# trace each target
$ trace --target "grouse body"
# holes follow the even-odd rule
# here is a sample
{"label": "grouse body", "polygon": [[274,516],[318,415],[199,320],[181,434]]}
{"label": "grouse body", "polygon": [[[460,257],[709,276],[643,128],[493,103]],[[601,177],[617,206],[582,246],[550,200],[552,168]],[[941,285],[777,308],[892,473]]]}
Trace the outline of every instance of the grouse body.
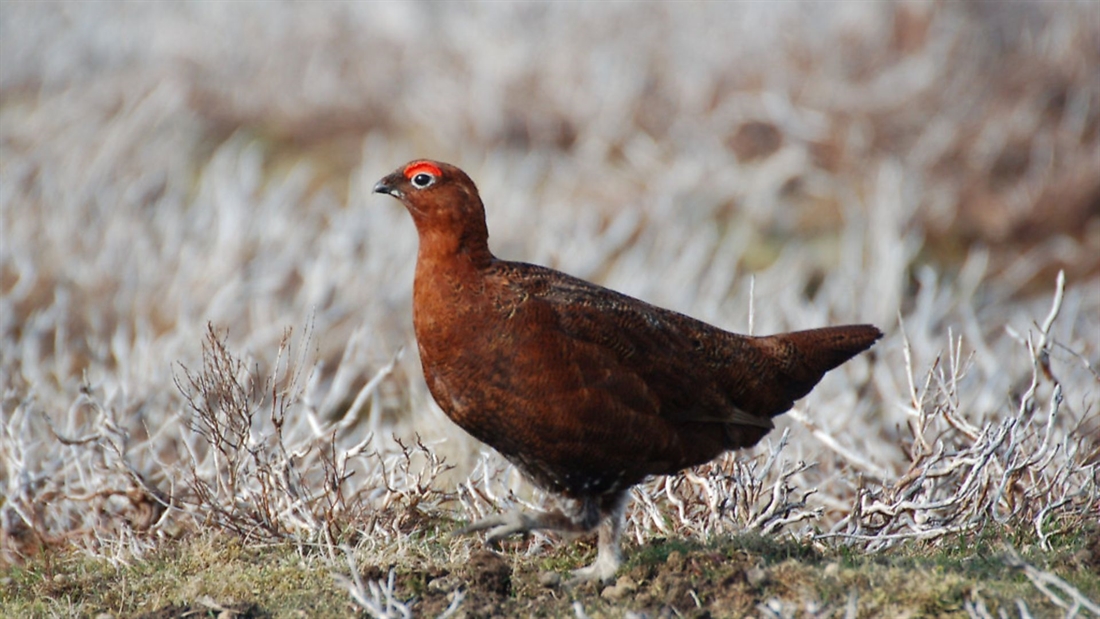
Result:
{"label": "grouse body", "polygon": [[559,497],[561,510],[542,514],[513,513],[476,522],[467,531],[489,529],[489,542],[536,528],[578,533],[599,529],[598,559],[577,573],[577,579],[611,579],[620,563],[619,541],[628,489],[650,475],[669,474],[713,459],[725,451],[752,446],[773,428],[772,418],[788,410],[828,372],[870,346],[883,334],[871,325],[839,326],[760,337],[738,335],[545,267],[496,259],[489,250],[484,208],[474,183],[459,168],[438,162],[417,159],[380,180],[373,191],[398,197],[413,217],[419,236],[413,307],[414,325],[425,380],[436,402],[457,425],[501,453],[540,486]]}

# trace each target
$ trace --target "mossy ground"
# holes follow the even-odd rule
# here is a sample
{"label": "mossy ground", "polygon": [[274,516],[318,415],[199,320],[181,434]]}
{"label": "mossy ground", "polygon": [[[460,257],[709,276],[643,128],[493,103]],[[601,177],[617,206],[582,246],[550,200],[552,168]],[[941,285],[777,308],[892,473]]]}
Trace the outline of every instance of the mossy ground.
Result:
{"label": "mossy ground", "polygon": [[[989,532],[940,547],[913,545],[874,555],[752,535],[715,539],[705,545],[673,539],[626,547],[627,559],[616,584],[567,587],[553,581],[594,557],[594,548],[585,541],[555,544],[548,552],[529,556],[506,546],[500,554],[476,549],[467,561],[451,562],[430,558],[441,556],[438,538],[426,537],[389,562],[359,562],[362,578],[385,581],[391,569],[395,571],[396,598],[408,604],[417,616],[436,616],[447,608],[457,590],[465,594],[457,616],[480,617],[536,616],[573,618],[577,601],[589,617],[618,617],[629,611],[652,616],[737,617],[759,615],[762,604],[776,612],[857,611],[858,616],[966,616],[965,603],[981,600],[994,615],[1002,608],[1016,617],[1018,598],[1037,616],[1048,616],[1059,611],[1020,571],[1009,567],[1004,558],[1009,535]],[[72,552],[39,555],[23,566],[5,568],[0,595],[0,616],[58,616],[172,617],[193,616],[292,617],[352,617],[362,612],[334,577],[344,565],[294,545],[251,545],[225,535],[197,535],[166,544],[142,559],[120,566]],[[1052,551],[1040,551],[1033,543],[1019,547],[1025,560],[1062,578],[1095,600],[1100,594],[1100,529],[1092,528],[1056,539]]]}

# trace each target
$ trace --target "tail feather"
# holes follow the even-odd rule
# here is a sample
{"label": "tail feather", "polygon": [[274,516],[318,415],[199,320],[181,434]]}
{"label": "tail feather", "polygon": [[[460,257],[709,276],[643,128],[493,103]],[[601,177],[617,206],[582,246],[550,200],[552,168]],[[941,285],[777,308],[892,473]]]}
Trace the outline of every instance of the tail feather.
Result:
{"label": "tail feather", "polygon": [[777,383],[783,386],[780,390],[784,395],[783,401],[769,411],[770,416],[778,415],[790,409],[794,402],[809,393],[825,374],[873,345],[882,335],[881,331],[872,325],[848,325],[785,333],[759,338],[760,345],[772,349],[775,364],[772,370],[776,373],[773,377]]}
{"label": "tail feather", "polygon": [[866,350],[884,335],[879,329],[871,325],[848,325],[793,332],[773,337],[781,337],[794,347],[806,369],[821,375],[845,362],[857,354]]}

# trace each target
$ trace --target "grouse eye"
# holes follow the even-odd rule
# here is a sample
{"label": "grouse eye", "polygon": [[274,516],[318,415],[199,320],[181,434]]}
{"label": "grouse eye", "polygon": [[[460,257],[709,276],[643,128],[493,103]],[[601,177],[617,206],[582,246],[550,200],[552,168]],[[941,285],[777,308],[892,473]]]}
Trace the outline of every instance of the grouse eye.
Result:
{"label": "grouse eye", "polygon": [[433,183],[435,179],[432,175],[425,173],[418,173],[412,177],[411,181],[414,186],[420,189],[426,188]]}

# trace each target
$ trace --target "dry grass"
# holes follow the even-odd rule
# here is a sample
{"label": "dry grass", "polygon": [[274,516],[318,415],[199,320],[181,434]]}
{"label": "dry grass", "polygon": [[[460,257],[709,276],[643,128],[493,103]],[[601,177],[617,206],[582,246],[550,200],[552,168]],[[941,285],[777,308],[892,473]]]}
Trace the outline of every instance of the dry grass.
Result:
{"label": "dry grass", "polygon": [[[367,613],[398,616],[408,599],[407,565],[462,565],[477,548],[474,540],[435,539],[459,520],[545,499],[494,454],[484,453],[433,406],[418,373],[409,319],[415,232],[401,208],[369,193],[374,180],[414,155],[459,163],[477,181],[486,200],[493,247],[503,257],[544,263],[736,331],[760,333],[845,322],[872,321],[889,334],[875,349],[829,376],[762,446],[635,489],[627,530],[640,551],[667,539],[698,543],[752,531],[825,553],[934,553],[983,536],[1034,547],[1023,564],[1001,544],[996,555],[1058,613],[1096,613],[1097,584],[1042,563],[1043,554],[1083,544],[1100,509],[1100,202],[1100,12],[1092,3],[749,3],[609,5],[311,3],[300,5],[5,2],[0,10],[0,562],[14,570],[77,552],[125,571],[161,555],[178,540],[220,532],[247,545],[284,544],[344,575],[351,596]],[[758,615],[825,614],[797,591],[764,587],[745,599]],[[580,562],[557,542],[538,535],[514,546],[528,557],[550,556],[550,572]],[[964,591],[959,613],[1028,615],[1023,592],[1010,607]],[[357,565],[398,566],[396,585],[384,571],[359,579]],[[850,604],[856,615],[882,609],[864,594]],[[458,613],[479,602],[445,590]],[[127,614],[155,609],[128,601],[112,612]],[[73,614],[100,609],[76,595]]]}

